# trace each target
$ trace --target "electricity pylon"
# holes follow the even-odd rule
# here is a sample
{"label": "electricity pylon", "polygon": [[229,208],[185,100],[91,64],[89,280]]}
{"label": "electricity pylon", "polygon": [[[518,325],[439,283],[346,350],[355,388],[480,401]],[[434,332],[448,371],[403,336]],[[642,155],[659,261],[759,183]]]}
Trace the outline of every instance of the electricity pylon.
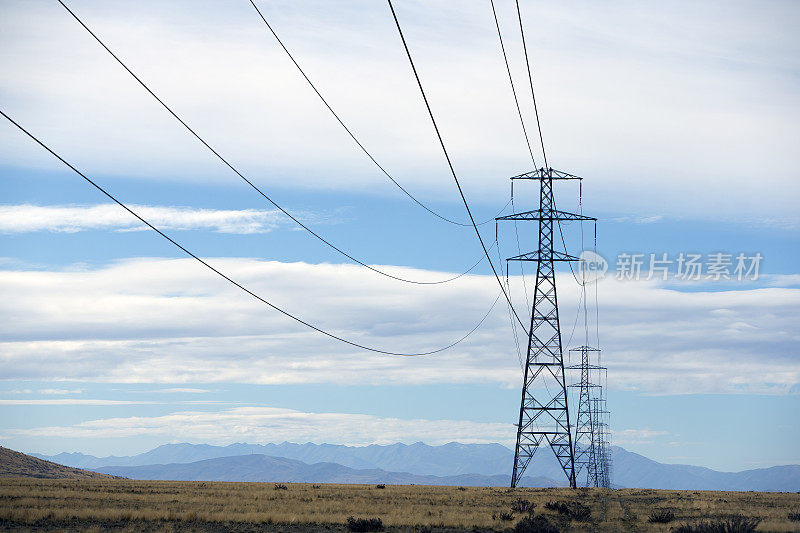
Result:
{"label": "electricity pylon", "polygon": [[591,402],[592,416],[595,421],[596,435],[598,443],[596,474],[597,482],[596,487],[610,488],[611,463],[610,450],[610,433],[608,425],[608,417],[610,413],[606,408],[606,401],[601,392],[600,398],[593,398]]}
{"label": "electricity pylon", "polygon": [[575,427],[575,437],[574,442],[576,479],[585,470],[587,487],[597,487],[608,486],[603,484],[603,473],[601,419],[602,414],[599,410],[598,400],[602,399],[602,385],[591,381],[592,369],[601,372],[606,368],[591,363],[590,359],[592,354],[596,354],[599,363],[599,349],[584,345],[570,350],[571,353],[580,352],[580,364],[567,367],[567,369],[580,370],[580,378],[578,383],[568,386],[579,388],[578,411]]}
{"label": "electricity pylon", "polygon": [[534,291],[523,385],[511,486],[516,487],[538,448],[544,441],[550,446],[573,488],[576,484],[574,447],[571,435],[557,297],[554,263],[561,261],[578,261],[578,257],[554,250],[554,222],[566,221],[597,220],[591,217],[556,210],[553,193],[553,180],[581,180],[579,177],[549,168],[541,168],[528,173],[512,177],[511,180],[537,180],[540,185],[540,209],[498,217],[496,221],[538,221],[538,250],[509,258],[506,261],[531,261],[537,264],[536,284]]}

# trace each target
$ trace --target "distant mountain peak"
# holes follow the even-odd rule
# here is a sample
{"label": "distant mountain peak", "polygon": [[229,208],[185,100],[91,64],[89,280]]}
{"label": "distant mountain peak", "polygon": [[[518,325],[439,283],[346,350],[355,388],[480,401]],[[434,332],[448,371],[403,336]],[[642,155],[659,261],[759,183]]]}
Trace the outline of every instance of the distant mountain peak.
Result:
{"label": "distant mountain peak", "polygon": [[[473,444],[451,442],[441,445],[429,445],[422,442],[358,446],[307,442],[302,444],[286,442],[279,444],[258,444],[236,443],[223,446],[204,444],[178,443],[165,444],[135,456],[98,458],[76,452],[54,456],[33,454],[37,457],[78,468],[93,469],[110,466],[129,467],[159,464],[187,464],[225,457],[261,455],[301,462],[306,465],[325,464],[356,470],[380,471],[415,476],[451,477],[456,476],[482,476],[483,482],[496,482],[509,473],[513,459],[513,451],[499,443]],[[800,465],[790,465],[735,472],[720,472],[698,466],[663,464],[617,446],[612,446],[612,484],[622,487],[710,490],[800,491]],[[551,451],[541,448],[525,472],[534,479],[563,480],[563,471]]]}

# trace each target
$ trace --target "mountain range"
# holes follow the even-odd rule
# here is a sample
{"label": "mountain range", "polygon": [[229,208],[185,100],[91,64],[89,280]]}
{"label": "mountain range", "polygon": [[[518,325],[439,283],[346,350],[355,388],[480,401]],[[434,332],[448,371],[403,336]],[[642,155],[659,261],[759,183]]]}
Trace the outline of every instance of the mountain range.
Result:
{"label": "mountain range", "polygon": [[[336,463],[324,462],[310,464],[287,458],[253,454],[210,459],[189,463],[179,463],[138,466],[110,466],[97,468],[99,472],[135,479],[160,480],[217,481],[280,482],[362,484],[406,484],[472,486],[509,486],[511,476],[500,474],[492,476],[479,474],[464,474],[448,476],[418,475],[405,472],[392,472],[379,469],[354,469]],[[519,486],[532,487],[566,486],[550,478],[525,476]]]}
{"label": "mountain range", "polygon": [[[422,443],[360,446],[285,443],[264,445],[239,443],[223,446],[184,443],[163,445],[139,455],[99,457],[77,453],[62,453],[51,456],[32,454],[37,457],[64,465],[138,479],[213,480],[240,481],[286,481],[329,482],[507,486],[509,465],[513,462],[513,451],[499,444],[462,444],[454,442],[439,446],[431,446]],[[800,491],[800,465],[790,465],[736,472],[721,472],[702,467],[674,464],[663,464],[616,446],[612,450],[612,484],[618,487],[700,490]],[[564,475],[553,454],[543,448],[527,468],[525,486],[563,486]]]}

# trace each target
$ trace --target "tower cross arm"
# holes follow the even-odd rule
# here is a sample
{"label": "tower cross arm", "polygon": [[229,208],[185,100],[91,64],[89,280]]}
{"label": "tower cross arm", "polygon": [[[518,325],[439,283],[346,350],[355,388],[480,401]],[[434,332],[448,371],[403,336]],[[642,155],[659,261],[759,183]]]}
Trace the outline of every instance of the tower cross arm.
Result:
{"label": "tower cross arm", "polygon": [[561,171],[550,168],[550,169],[541,168],[533,171],[510,177],[512,180],[527,179],[536,180],[540,179],[557,180],[575,179],[580,180],[584,178]]}
{"label": "tower cross arm", "polygon": [[544,261],[580,261],[579,258],[565,253],[553,250],[552,252],[541,253],[540,251],[535,251],[508,258],[507,261],[531,261],[535,262]]}
{"label": "tower cross arm", "polygon": [[547,210],[538,209],[536,210],[521,212],[495,218],[496,221],[508,220],[531,221],[547,220],[570,221],[578,221],[583,220],[592,221],[596,221],[596,218],[574,213],[565,212],[553,209]]}

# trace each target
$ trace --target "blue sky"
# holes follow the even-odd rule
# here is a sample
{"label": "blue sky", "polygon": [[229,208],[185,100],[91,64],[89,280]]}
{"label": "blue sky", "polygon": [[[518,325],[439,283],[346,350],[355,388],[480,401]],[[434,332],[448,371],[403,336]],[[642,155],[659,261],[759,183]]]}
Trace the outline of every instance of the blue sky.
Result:
{"label": "blue sky", "polygon": [[[660,460],[733,470],[798,462],[800,363],[797,352],[800,303],[798,188],[798,7],[791,3],[675,4],[660,6],[615,1],[599,13],[595,5],[525,2],[544,136],[552,166],[583,176],[583,210],[599,218],[598,250],[612,265],[598,286],[600,342],[607,366],[614,443]],[[99,455],[137,453],[166,442],[306,441],[360,444],[397,442],[513,442],[521,376],[506,309],[499,302],[480,329],[457,347],[427,358],[399,358],[358,351],[303,329],[238,291],[132,220],[7,123],[0,125],[0,280],[2,291],[0,434],[2,444],[22,451],[82,451]],[[355,341],[399,351],[434,349],[461,337],[488,311],[499,290],[485,261],[463,278],[443,285],[409,286],[353,265],[278,214],[175,122],[55,2],[7,2],[3,4],[1,108],[87,174],[200,256],[285,309]],[[373,166],[326,111],[264,28],[249,3],[170,4],[75,1],[68,5],[198,132],[280,204],[358,259],[405,277],[435,281],[464,271],[482,256],[473,230],[443,223],[410,201]],[[467,219],[408,69],[387,7],[381,2],[259,2],[269,20],[331,103],[385,168],[429,207],[458,221]],[[403,2],[396,7],[467,197],[478,220],[492,218],[509,200],[509,177],[531,168],[505,74],[488,2]],[[613,269],[619,253],[716,254],[762,254],[759,279],[742,281],[616,280]],[[525,82],[511,2],[497,2],[516,83]],[[568,271],[559,275],[565,342],[574,327],[579,291]],[[577,210],[578,189],[571,183],[558,185],[559,208]],[[536,189],[517,185],[514,199],[518,210],[535,208]],[[507,226],[498,232],[501,256],[517,255],[513,233]],[[521,277],[512,269],[511,292],[519,309],[525,309]],[[581,251],[579,227],[565,227],[569,250]],[[534,248],[536,234],[520,226],[522,247]],[[486,242],[495,243],[492,223],[481,227]]]}

